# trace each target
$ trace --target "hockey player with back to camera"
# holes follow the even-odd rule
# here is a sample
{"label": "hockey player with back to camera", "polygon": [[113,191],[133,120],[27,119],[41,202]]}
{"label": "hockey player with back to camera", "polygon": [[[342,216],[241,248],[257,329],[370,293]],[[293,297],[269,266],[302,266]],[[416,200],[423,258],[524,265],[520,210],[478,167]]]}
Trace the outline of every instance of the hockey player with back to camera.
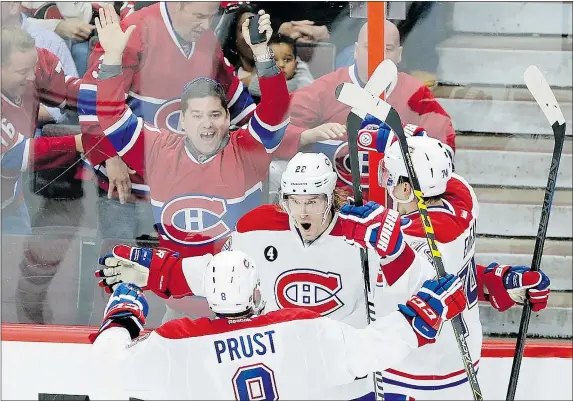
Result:
{"label": "hockey player with back to camera", "polygon": [[[377,317],[387,315],[405,294],[417,292],[425,280],[436,276],[425,237],[417,215],[416,203],[412,201],[406,172],[397,144],[391,147],[393,136],[387,126],[368,119],[358,137],[368,136],[373,149],[386,152],[383,166],[387,169],[387,189],[399,202],[398,213],[371,202],[361,208],[346,204],[337,212],[339,194],[334,191],[336,176],[328,159],[324,154],[299,154],[291,160],[282,178],[283,212],[274,205],[262,206],[245,215],[239,222],[230,245],[251,255],[261,270],[261,290],[267,301],[267,310],[301,307],[360,328],[366,325],[364,290],[358,247],[347,247],[347,241],[368,249]],[[450,157],[439,141],[427,137],[421,128],[409,126],[405,129],[414,136],[410,139],[416,171],[422,171],[420,178],[446,269],[462,278],[469,306],[463,315],[469,330],[472,359],[477,362],[481,348],[482,334],[476,305],[478,298],[488,299],[497,310],[503,311],[515,304],[523,302],[527,294],[536,312],[546,307],[549,291],[549,278],[542,272],[532,272],[525,266],[474,265],[475,222],[478,207],[471,187],[459,176],[452,174]],[[110,291],[120,282],[135,282],[163,297],[202,294],[202,269],[212,255],[183,259],[170,251],[118,246],[100,262],[106,266],[96,274],[103,278],[100,284]],[[414,352],[401,364],[385,372],[387,396],[433,398],[468,398],[470,394],[452,329],[448,327],[442,341]],[[372,397],[372,380],[358,380],[337,389],[339,397],[350,399],[367,394]],[[447,173],[435,177],[430,174],[431,169]],[[379,262],[378,273],[372,268]]]}
{"label": "hockey player with back to camera", "polygon": [[89,336],[93,344],[94,372],[105,371],[108,378],[104,386],[97,386],[88,394],[96,399],[232,399],[240,400],[261,399],[322,399],[330,387],[343,383],[349,383],[375,369],[383,369],[400,361],[413,350],[434,341],[444,322],[459,314],[466,307],[461,281],[453,275],[425,281],[417,294],[404,298],[407,302],[393,306],[394,311],[363,329],[356,329],[346,324],[305,309],[284,309],[264,314],[265,298],[261,294],[258,268],[255,261],[243,251],[223,251],[213,257],[203,269],[203,291],[217,319],[202,318],[197,320],[182,318],[168,322],[147,335],[140,337],[149,308],[143,292],[134,284],[121,283],[115,290],[106,307],[100,331]]}

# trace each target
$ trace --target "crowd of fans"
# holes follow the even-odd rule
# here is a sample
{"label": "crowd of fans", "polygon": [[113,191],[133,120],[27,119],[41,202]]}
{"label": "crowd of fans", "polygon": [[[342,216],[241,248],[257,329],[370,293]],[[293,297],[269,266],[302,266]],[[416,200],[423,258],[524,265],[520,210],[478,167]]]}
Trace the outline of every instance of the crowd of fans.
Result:
{"label": "crowd of fans", "polygon": [[[108,253],[112,243],[156,238],[162,245],[191,255],[218,251],[240,217],[255,206],[276,201],[281,171],[297,151],[320,151],[331,157],[339,178],[339,185],[351,192],[345,121],[349,108],[334,99],[335,87],[344,81],[362,85],[367,81],[368,43],[366,20],[350,17],[349,2],[111,2],[129,37],[126,50],[115,61],[105,57],[94,25],[102,2],[2,2],[2,234],[32,234],[45,227],[66,227],[68,237],[59,238],[57,250],[44,242],[31,239],[21,260],[17,299],[21,306],[21,320],[42,323],[49,319],[40,306],[75,231],[83,224],[83,214],[95,214],[94,224],[103,254]],[[408,123],[420,125],[455,151],[455,132],[448,114],[436,101],[429,86],[405,72],[400,72],[397,86],[387,99]],[[426,9],[413,2],[406,23],[385,22],[386,57],[399,64],[402,57],[401,35],[407,35],[416,18],[423,18]],[[273,35],[264,49],[253,46],[244,34],[244,23],[263,9],[270,17]],[[118,98],[104,99],[102,90],[95,89],[102,74],[116,80],[122,106],[116,120],[110,120],[118,110]],[[276,66],[284,76],[288,93],[274,90],[268,80]],[[94,194],[93,209],[84,209],[86,193]],[[30,205],[38,195],[43,203],[36,211]],[[198,102],[206,98],[217,98],[215,106]]]}

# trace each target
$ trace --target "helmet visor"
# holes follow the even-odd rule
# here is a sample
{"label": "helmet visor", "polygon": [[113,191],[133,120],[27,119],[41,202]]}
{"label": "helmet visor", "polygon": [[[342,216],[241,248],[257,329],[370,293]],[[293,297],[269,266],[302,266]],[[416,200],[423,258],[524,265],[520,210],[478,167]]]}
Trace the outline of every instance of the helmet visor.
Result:
{"label": "helmet visor", "polygon": [[396,185],[396,180],[387,168],[385,164],[385,160],[381,159],[378,166],[378,183],[380,187],[387,188],[392,187]]}
{"label": "helmet visor", "polygon": [[328,207],[328,201],[326,195],[315,195],[317,196],[312,196],[305,199],[295,198],[292,196],[286,196],[283,202],[285,208],[289,214],[296,215],[302,215],[321,214],[325,212]]}

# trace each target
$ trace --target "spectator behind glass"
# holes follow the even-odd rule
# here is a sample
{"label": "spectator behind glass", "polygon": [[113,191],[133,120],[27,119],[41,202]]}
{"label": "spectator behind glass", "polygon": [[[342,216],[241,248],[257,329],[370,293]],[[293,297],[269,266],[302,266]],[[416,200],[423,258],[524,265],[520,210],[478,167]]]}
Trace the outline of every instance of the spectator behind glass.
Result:
{"label": "spectator behind glass", "polygon": [[[30,18],[30,23],[40,25],[47,29],[55,32],[61,37],[69,42],[70,49],[78,71],[79,76],[83,76],[87,68],[89,45],[88,41],[95,32],[93,22],[93,15],[92,2],[55,2],[55,6],[62,18],[52,18],[42,19],[46,17],[40,14],[35,18]],[[30,15],[35,14],[38,10],[46,9],[47,2],[29,2],[24,1],[21,8]]]}
{"label": "spectator behind glass", "polygon": [[2,230],[25,233],[30,231],[29,215],[23,199],[21,171],[36,169],[48,169],[56,166],[72,164],[76,159],[77,144],[73,137],[61,138],[42,138],[33,139],[37,124],[38,109],[41,102],[49,106],[67,105],[75,108],[80,79],[65,76],[62,71],[59,59],[47,50],[36,48],[34,40],[29,34],[18,27],[7,27],[2,29],[2,74],[1,78],[2,104]]}
{"label": "spectator behind glass", "polygon": [[221,43],[225,57],[233,67],[238,77],[245,86],[249,86],[252,78],[256,76],[255,63],[251,49],[247,44],[242,34],[241,27],[246,20],[256,14],[258,10],[255,6],[248,4],[242,4],[232,8],[230,11],[226,11],[222,21],[218,29],[218,36]]}
{"label": "spectator behind glass", "polygon": [[[220,40],[223,44],[223,49],[225,56],[234,67],[237,75],[244,85],[248,87],[249,92],[257,101],[261,96],[252,52],[246,43],[241,31],[241,27],[245,20],[255,15],[257,11],[256,6],[249,4],[234,6],[223,18],[218,30]],[[297,58],[297,52],[294,40],[281,34],[271,38],[269,45],[275,55],[275,60],[285,75],[287,82],[289,93],[312,82],[313,78],[306,63]],[[281,57],[277,57],[278,52]]]}
{"label": "spectator behind glass", "polygon": [[[148,123],[178,134],[182,134],[180,122],[181,89],[186,83],[199,76],[204,76],[217,80],[225,89],[230,111],[231,125],[238,125],[247,120],[256,107],[247,90],[233,73],[233,69],[226,63],[219,43],[210,27],[212,21],[219,11],[219,2],[161,2],[137,10],[120,22],[123,28],[133,25],[138,26],[129,39],[123,57],[121,85],[127,95],[127,102],[134,114]],[[104,239],[132,239],[143,234],[155,234],[149,196],[149,187],[143,175],[127,168],[114,149],[108,149],[104,151],[109,158],[103,165],[92,164],[97,175],[100,195],[97,200],[99,233]],[[85,77],[95,83],[104,52],[99,44],[91,53],[89,70]],[[82,131],[94,134],[104,134],[96,121],[81,119]]]}
{"label": "spectator behind glass", "polygon": [[[350,168],[348,162],[348,148],[345,124],[350,108],[336,100],[335,93],[336,87],[342,82],[350,82],[363,87],[368,77],[368,46],[367,23],[360,30],[355,47],[356,64],[336,70],[317,79],[311,84],[293,93],[290,106],[291,123],[287,128],[287,133],[299,133],[301,140],[301,146],[310,145],[306,150],[313,152],[321,152],[332,158],[339,180],[337,185],[352,191],[351,185],[352,181]],[[402,118],[403,123],[414,124],[426,129],[428,135],[438,139],[455,150],[455,133],[450,117],[435,98],[432,92],[422,82],[407,74],[400,71],[395,89],[387,97],[387,102],[395,108]],[[391,46],[389,55],[396,63],[401,59],[400,39],[396,26],[389,21],[385,21],[385,40]],[[271,192],[276,191],[280,182],[281,168],[271,169]],[[362,169],[362,185],[365,199],[368,199],[368,169]],[[287,159],[295,155],[279,152],[277,156]],[[367,151],[361,158],[362,166],[367,166]]]}
{"label": "spectator behind glass", "polygon": [[[277,34],[270,39],[269,45],[274,55],[275,61],[287,80],[287,85],[289,93],[293,92],[298,89],[309,85],[314,79],[306,63],[297,58],[296,42],[288,36]],[[260,88],[258,79],[255,75],[252,79],[248,87],[249,91],[253,97],[260,97]]]}
{"label": "spectator behind glass", "polygon": [[[310,1],[291,2],[273,1],[254,3],[258,6],[264,8],[273,16],[273,29],[279,33],[290,37],[298,43],[313,43],[328,42],[334,44],[338,53],[348,46],[352,44],[353,40],[357,35],[364,20],[357,18],[350,18],[349,2],[343,1],[328,1],[324,2]],[[312,55],[312,48],[306,49],[299,48],[299,56],[303,61],[308,61]]]}
{"label": "spectator behind glass", "polygon": [[[280,147],[288,146],[288,151],[296,152],[299,139],[293,135],[290,142],[283,136],[288,120],[287,112],[290,99],[284,78],[268,50],[267,42],[271,35],[270,18],[263,14],[259,21],[259,30],[266,31],[266,40],[262,43],[250,45],[257,62],[257,72],[261,78],[262,100],[247,124],[235,131],[230,131],[231,114],[228,105],[228,95],[220,83],[209,77],[196,77],[182,87],[181,102],[181,123],[184,130],[182,135],[142,122],[125,103],[125,92],[122,85],[126,70],[122,63],[128,50],[125,45],[130,33],[135,36],[142,25],[126,27],[125,34],[112,17],[103,29],[98,28],[101,45],[105,52],[95,85],[82,85],[80,92],[80,115],[86,113],[86,119],[97,122],[106,133],[105,138],[83,131],[82,136],[85,148],[102,147],[109,141],[127,164],[141,175],[145,172],[152,199],[153,215],[161,234],[159,238],[159,246],[179,252],[182,257],[203,255],[220,251],[239,218],[263,201],[262,182],[266,179],[272,154]],[[248,20],[242,27],[243,32],[248,32]]]}
{"label": "spectator behind glass", "polygon": [[[29,23],[28,18],[20,12],[21,2],[1,2],[1,21],[3,27],[19,27],[30,34],[34,39],[36,47],[47,49],[57,57],[62,63],[64,72],[67,76],[78,77],[78,73],[73,59],[69,49],[63,39],[53,32],[46,29],[39,25]],[[63,123],[66,119],[66,114],[56,107],[47,107],[41,104],[38,115],[38,122],[43,123],[53,121],[57,123]]]}

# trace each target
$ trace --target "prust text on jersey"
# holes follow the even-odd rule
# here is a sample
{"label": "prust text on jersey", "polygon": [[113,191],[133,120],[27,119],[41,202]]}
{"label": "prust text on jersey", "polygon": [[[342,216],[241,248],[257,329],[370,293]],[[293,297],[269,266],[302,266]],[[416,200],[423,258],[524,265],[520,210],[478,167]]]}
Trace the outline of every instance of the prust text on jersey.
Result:
{"label": "prust text on jersey", "polygon": [[214,347],[218,362],[222,364],[223,358],[229,358],[230,362],[236,359],[249,358],[255,354],[260,355],[264,355],[270,350],[271,353],[275,353],[275,347],[273,339],[274,330],[271,330],[263,332],[258,332],[253,334],[241,335],[237,337],[230,337],[224,340],[218,340],[214,341]]}

